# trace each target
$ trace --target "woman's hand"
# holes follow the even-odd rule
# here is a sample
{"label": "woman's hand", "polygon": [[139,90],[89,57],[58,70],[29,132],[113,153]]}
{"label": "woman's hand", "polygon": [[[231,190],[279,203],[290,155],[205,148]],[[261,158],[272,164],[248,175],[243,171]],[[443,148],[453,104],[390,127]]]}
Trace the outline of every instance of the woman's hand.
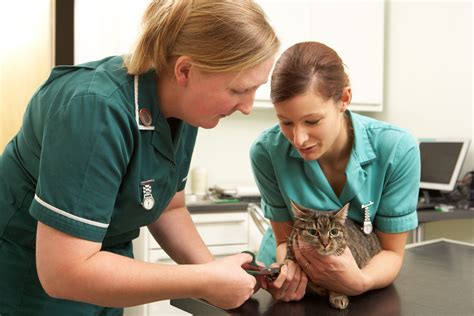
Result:
{"label": "woman's hand", "polygon": [[203,265],[205,270],[203,276],[206,276],[202,283],[202,294],[201,298],[216,306],[225,309],[230,309],[235,308],[243,304],[246,300],[250,298],[253,293],[256,286],[256,279],[244,271],[241,266],[245,263],[251,263],[252,257],[248,254],[242,253],[236,255],[213,261]]}
{"label": "woman's hand", "polygon": [[367,278],[359,268],[348,246],[340,256],[332,255],[327,256],[321,255],[315,251],[306,243],[300,239],[294,249],[296,259],[310,280],[315,284],[324,288],[351,296],[360,294],[368,290],[367,282]]}
{"label": "woman's hand", "polygon": [[[291,260],[287,260],[285,264],[281,265],[280,273],[277,279],[272,282],[265,280],[261,283],[261,287],[267,290],[272,295],[274,299],[287,302],[300,300],[305,294],[307,283],[307,277],[306,275],[298,264]],[[272,267],[278,267],[280,264],[275,263],[269,266]]]}

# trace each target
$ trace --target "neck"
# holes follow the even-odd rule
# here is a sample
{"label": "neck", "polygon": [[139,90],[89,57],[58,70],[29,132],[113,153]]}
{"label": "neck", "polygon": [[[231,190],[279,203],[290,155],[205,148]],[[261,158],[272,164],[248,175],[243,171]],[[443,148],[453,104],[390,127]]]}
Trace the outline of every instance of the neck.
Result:
{"label": "neck", "polygon": [[349,115],[344,113],[341,118],[341,127],[340,132],[335,141],[331,149],[323,156],[319,159],[319,163],[336,170],[345,170],[348,161],[351,154],[352,149],[353,145],[353,134],[352,125],[350,120]]}
{"label": "neck", "polygon": [[156,88],[160,105],[160,109],[163,114],[165,118],[174,117],[179,118],[180,116],[177,111],[179,107],[177,105],[180,101],[179,97],[180,93],[176,93],[179,89],[178,85],[167,75],[163,74],[163,75],[156,76]]}

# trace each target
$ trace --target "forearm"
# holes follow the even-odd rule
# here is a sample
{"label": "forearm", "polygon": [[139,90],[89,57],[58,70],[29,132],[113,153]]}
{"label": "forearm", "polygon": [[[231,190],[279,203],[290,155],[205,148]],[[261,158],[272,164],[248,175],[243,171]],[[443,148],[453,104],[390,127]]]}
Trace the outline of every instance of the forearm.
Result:
{"label": "forearm", "polygon": [[156,222],[148,226],[149,230],[160,245],[170,256],[176,263],[205,263],[213,260],[213,257],[197,231],[197,230],[188,211],[184,206],[176,209],[169,210],[162,214]]}
{"label": "forearm", "polygon": [[287,251],[287,244],[288,243],[284,242],[277,245],[276,252],[276,262],[281,263],[283,263],[286,257]]}
{"label": "forearm", "polygon": [[99,251],[82,263],[77,265],[74,271],[64,271],[62,278],[56,277],[58,284],[52,287],[54,290],[53,294],[58,293],[57,297],[72,300],[90,303],[102,306],[121,307],[143,304],[164,299],[186,297],[201,297],[202,285],[208,283],[208,273],[203,265],[162,265],[143,262],[104,251]]}
{"label": "forearm", "polygon": [[383,250],[371,259],[367,266],[366,266],[361,270],[365,278],[364,292],[372,289],[376,289],[385,287],[391,284],[396,278],[400,271],[403,261],[403,256],[393,251],[387,250]]}
{"label": "forearm", "polygon": [[281,263],[286,259],[287,251],[287,241],[291,233],[293,225],[293,221],[279,222],[271,221],[271,225],[274,233],[277,246],[276,249],[276,262]]}
{"label": "forearm", "polygon": [[367,266],[362,269],[365,281],[365,291],[372,289],[378,289],[387,286],[393,282],[399,273],[403,263],[404,255],[404,250],[408,233],[409,232],[395,233],[384,233],[380,231],[375,231],[382,247],[382,251],[372,258]]}

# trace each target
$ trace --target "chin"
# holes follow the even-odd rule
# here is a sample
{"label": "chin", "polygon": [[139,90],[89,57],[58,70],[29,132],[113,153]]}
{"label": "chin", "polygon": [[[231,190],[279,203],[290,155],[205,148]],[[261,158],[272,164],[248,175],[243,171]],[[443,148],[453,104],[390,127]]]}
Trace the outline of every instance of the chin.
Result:
{"label": "chin", "polygon": [[324,153],[323,149],[319,146],[316,148],[314,148],[311,152],[307,152],[303,153],[300,151],[298,151],[300,155],[304,160],[308,161],[312,160],[316,160],[320,159],[323,155]]}
{"label": "chin", "polygon": [[307,154],[300,154],[304,160],[308,161],[313,160],[319,160],[317,159],[321,158],[322,155],[323,154],[318,151],[319,152],[315,152]]}
{"label": "chin", "polygon": [[219,123],[219,119],[217,119],[213,121],[208,121],[197,124],[197,127],[200,127],[206,129],[210,129],[215,128],[218,124]]}

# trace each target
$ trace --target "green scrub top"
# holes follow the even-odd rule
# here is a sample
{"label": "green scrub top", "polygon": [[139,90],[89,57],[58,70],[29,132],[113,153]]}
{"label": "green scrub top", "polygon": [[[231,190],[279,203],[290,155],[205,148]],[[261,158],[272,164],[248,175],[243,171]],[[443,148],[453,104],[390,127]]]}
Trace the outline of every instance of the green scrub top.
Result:
{"label": "green scrub top", "polygon": [[[138,236],[140,228],[156,220],[175,194],[184,189],[198,129],[180,121],[174,136],[160,109],[156,88],[156,73],[152,71],[138,77],[138,104],[140,109],[149,109],[154,130],[140,130],[136,120],[134,98],[134,77],[127,74],[121,57],[110,57],[102,60],[77,66],[56,67],[48,79],[33,96],[27,108],[21,130],[6,147],[0,159],[0,294],[0,313],[27,314],[34,309],[34,314],[89,315],[103,313],[120,314],[122,309],[106,309],[92,305],[50,298],[42,289],[37,277],[35,263],[35,234],[38,221],[73,236],[90,241],[101,242],[105,250],[132,257],[131,241]],[[149,211],[143,207],[144,189],[142,182],[150,180],[155,205]]]}
{"label": "green scrub top", "polygon": [[[420,171],[420,159],[418,143],[407,131],[395,126],[347,111],[354,130],[354,142],[350,158],[345,171],[347,181],[340,196],[336,195],[325,176],[317,160],[305,161],[282,133],[280,127],[276,125],[262,133],[252,146],[250,154],[254,176],[261,195],[261,205],[265,215],[270,220],[280,222],[294,220],[291,210],[290,199],[306,207],[322,210],[337,210],[347,203],[351,203],[348,216],[356,222],[362,223],[364,219],[363,205],[374,202],[369,208],[371,220],[375,229],[388,233],[399,233],[415,229],[418,223],[416,208],[419,191]],[[258,255],[259,260],[267,264],[275,262],[276,242],[270,227],[264,235]]]}

